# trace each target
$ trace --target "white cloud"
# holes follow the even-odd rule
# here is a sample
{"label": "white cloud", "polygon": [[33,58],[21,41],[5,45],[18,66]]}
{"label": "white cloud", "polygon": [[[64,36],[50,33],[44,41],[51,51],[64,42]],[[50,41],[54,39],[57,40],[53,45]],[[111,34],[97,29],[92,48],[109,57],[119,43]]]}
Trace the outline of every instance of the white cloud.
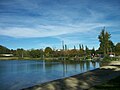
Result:
{"label": "white cloud", "polygon": [[37,37],[41,37],[56,36],[66,34],[78,32],[85,32],[90,31],[98,27],[103,27],[104,25],[105,24],[93,23],[91,24],[87,23],[89,24],[85,23],[84,24],[82,23],[81,23],[77,25],[66,25],[68,26],[59,25],[61,26],[57,25],[40,25],[34,28],[27,28],[15,27],[1,28],[0,31],[0,35],[4,35],[12,37],[21,38],[26,38]]}

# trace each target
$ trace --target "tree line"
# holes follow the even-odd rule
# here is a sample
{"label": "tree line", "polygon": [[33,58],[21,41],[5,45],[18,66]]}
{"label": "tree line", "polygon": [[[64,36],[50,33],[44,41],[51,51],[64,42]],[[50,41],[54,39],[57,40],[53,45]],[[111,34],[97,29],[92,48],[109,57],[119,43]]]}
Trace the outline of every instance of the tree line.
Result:
{"label": "tree line", "polygon": [[19,48],[15,50],[11,49],[8,49],[7,47],[0,45],[0,54],[12,54],[16,57],[20,57],[21,58],[25,57],[36,58],[42,58],[47,57],[45,58],[54,57],[82,57],[86,56],[86,58],[88,58],[92,56],[92,57],[94,56],[101,55],[106,56],[110,54],[120,55],[120,43],[115,44],[110,40],[111,36],[111,34],[106,31],[104,27],[100,33],[100,35],[98,35],[98,37],[100,44],[99,48],[96,51],[94,47],[91,49],[90,49],[86,46],[82,45],[84,44],[79,44],[79,49],[76,49],[75,45],[73,49],[68,49],[66,44],[62,46],[64,47],[63,48],[59,50],[57,48],[56,50],[51,48],[52,47],[47,47],[43,50],[44,49],[36,49],[24,50],[23,48]]}

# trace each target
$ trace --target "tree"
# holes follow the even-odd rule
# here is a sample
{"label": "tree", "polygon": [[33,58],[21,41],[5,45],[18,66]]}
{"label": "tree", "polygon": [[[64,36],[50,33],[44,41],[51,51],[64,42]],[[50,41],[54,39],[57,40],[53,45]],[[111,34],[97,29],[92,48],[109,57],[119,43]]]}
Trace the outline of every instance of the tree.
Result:
{"label": "tree", "polygon": [[16,51],[16,56],[20,58],[23,58],[24,57],[23,53],[24,49],[20,48],[19,47]]}
{"label": "tree", "polygon": [[67,49],[67,45],[65,43],[65,52]]}
{"label": "tree", "polygon": [[38,49],[34,50],[36,49],[31,49],[29,52],[30,57],[35,58],[40,58],[41,57],[42,59],[43,55],[43,50],[42,49]]}
{"label": "tree", "polygon": [[68,53],[68,51],[69,53],[68,48],[66,44],[65,45],[64,55],[62,56],[66,56],[65,57],[69,55]]}
{"label": "tree", "polygon": [[45,56],[49,57],[50,56],[51,56],[53,51],[50,47],[46,47],[44,53],[45,51]]}
{"label": "tree", "polygon": [[62,41],[62,48],[64,52],[64,41]]}
{"label": "tree", "polygon": [[84,47],[82,43],[82,50],[84,50]]}
{"label": "tree", "polygon": [[58,50],[53,50],[52,54],[54,54],[51,56],[55,57],[59,57],[62,56],[62,51]]}
{"label": "tree", "polygon": [[95,51],[94,46],[93,49],[91,51],[91,55],[95,55],[96,52]]}
{"label": "tree", "polygon": [[69,50],[69,56],[71,57],[75,57],[78,53],[76,49],[71,49],[73,50]]}
{"label": "tree", "polygon": [[74,44],[74,49],[76,49],[76,46]]}
{"label": "tree", "polygon": [[110,44],[109,51],[111,52],[115,52],[115,47],[114,43],[110,40],[109,41],[109,46]]}
{"label": "tree", "polygon": [[79,56],[83,56],[84,54],[84,46],[80,44],[79,45],[79,51],[78,52]]}
{"label": "tree", "polygon": [[79,46],[79,50],[83,49],[82,48],[80,43]]}
{"label": "tree", "polygon": [[85,52],[87,56],[89,53],[89,49],[86,45],[85,48]]}
{"label": "tree", "polygon": [[100,44],[99,50],[104,54],[105,57],[107,54],[108,54],[110,46],[109,41],[111,40],[109,40],[111,36],[107,31],[106,32],[104,27],[103,29],[98,37]]}
{"label": "tree", "polygon": [[116,55],[120,55],[120,43],[117,43],[115,47],[115,51]]}

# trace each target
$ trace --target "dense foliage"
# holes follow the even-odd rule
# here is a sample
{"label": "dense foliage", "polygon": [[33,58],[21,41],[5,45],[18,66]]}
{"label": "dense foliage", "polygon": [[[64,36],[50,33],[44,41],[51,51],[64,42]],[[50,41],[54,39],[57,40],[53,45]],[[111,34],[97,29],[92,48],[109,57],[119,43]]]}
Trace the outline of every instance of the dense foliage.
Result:
{"label": "dense foliage", "polygon": [[0,54],[5,54],[10,53],[10,50],[7,48],[1,45],[0,46]]}
{"label": "dense foliage", "polygon": [[100,44],[99,51],[100,49],[101,53],[103,53],[105,57],[109,52],[110,44],[109,43],[110,39],[109,41],[110,37],[110,34],[104,30],[106,29],[104,28],[98,37]]}
{"label": "dense foliage", "polygon": [[120,55],[120,43],[117,43],[115,47],[115,51],[116,55]]}

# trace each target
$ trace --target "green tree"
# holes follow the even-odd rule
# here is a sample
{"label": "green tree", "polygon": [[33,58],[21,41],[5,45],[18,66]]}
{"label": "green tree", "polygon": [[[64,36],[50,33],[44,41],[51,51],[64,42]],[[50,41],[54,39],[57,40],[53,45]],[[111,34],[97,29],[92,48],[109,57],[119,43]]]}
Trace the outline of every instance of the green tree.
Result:
{"label": "green tree", "polygon": [[108,54],[110,46],[109,41],[111,40],[109,40],[111,36],[107,31],[106,32],[104,27],[103,29],[98,37],[100,44],[99,50],[104,54],[105,57],[107,54]]}
{"label": "green tree", "polygon": [[109,46],[110,44],[109,51],[110,52],[115,52],[115,47],[114,43],[110,40],[109,41]]}
{"label": "green tree", "polygon": [[80,44],[79,45],[79,51],[78,52],[79,56],[84,56],[84,46]]}
{"label": "green tree", "polygon": [[89,55],[89,49],[86,45],[85,47],[85,51],[86,55]]}
{"label": "green tree", "polygon": [[82,48],[80,43],[79,46],[79,50],[83,49]]}
{"label": "green tree", "polygon": [[74,49],[76,49],[76,46],[74,44]]}
{"label": "green tree", "polygon": [[65,43],[65,52],[67,49],[67,45]]}
{"label": "green tree", "polygon": [[96,53],[95,48],[94,50],[94,46],[93,49],[91,51],[91,55],[95,55]]}
{"label": "green tree", "polygon": [[120,55],[120,43],[117,43],[115,47],[115,51],[116,55]]}
{"label": "green tree", "polygon": [[82,50],[84,50],[84,47],[82,43]]}
{"label": "green tree", "polygon": [[45,51],[45,55],[46,57],[50,57],[51,56],[53,51],[52,48],[48,47],[46,47],[44,53]]}
{"label": "green tree", "polygon": [[29,52],[30,57],[35,58],[42,58],[43,54],[43,50],[42,49],[38,49],[34,50],[36,49],[31,49]]}
{"label": "green tree", "polygon": [[16,56],[20,58],[23,58],[24,57],[23,53],[24,49],[22,48],[18,48],[16,51]]}

